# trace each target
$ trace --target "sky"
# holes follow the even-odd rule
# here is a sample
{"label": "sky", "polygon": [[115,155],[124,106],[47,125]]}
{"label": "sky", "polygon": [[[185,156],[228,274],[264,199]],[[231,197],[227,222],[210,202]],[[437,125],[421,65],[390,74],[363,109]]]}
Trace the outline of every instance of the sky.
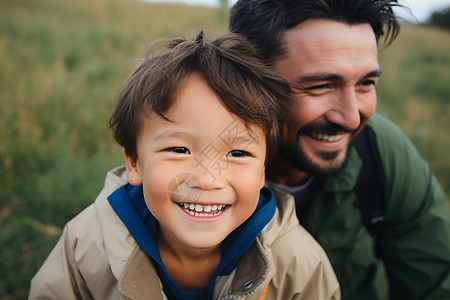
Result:
{"label": "sky", "polygon": [[[412,12],[416,19],[420,22],[426,21],[432,12],[445,8],[450,6],[450,0],[399,0],[402,4],[410,8]],[[214,6],[219,4],[219,0],[145,0],[143,1],[156,2],[173,2],[190,4],[195,5],[199,5]],[[397,10],[398,14],[405,17],[407,21],[416,22],[412,18]],[[228,0],[230,5],[233,5],[237,0]]]}

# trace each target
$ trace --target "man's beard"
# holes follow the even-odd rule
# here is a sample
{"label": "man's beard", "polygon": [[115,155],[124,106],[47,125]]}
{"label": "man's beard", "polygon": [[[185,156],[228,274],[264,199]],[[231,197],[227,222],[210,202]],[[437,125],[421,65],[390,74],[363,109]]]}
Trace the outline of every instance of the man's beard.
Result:
{"label": "man's beard", "polygon": [[[306,154],[300,146],[299,140],[301,135],[310,132],[320,132],[324,134],[334,135],[340,132],[347,132],[343,128],[337,125],[328,123],[324,125],[314,124],[307,125],[298,132],[296,138],[295,143],[281,143],[279,150],[279,153],[281,157],[294,167],[299,170],[315,176],[322,177],[337,173],[345,164],[348,159],[348,145],[346,149],[334,151],[324,151],[316,152],[315,156],[321,159],[322,164],[316,162]],[[337,157],[342,151],[346,152],[343,159],[336,161]]]}

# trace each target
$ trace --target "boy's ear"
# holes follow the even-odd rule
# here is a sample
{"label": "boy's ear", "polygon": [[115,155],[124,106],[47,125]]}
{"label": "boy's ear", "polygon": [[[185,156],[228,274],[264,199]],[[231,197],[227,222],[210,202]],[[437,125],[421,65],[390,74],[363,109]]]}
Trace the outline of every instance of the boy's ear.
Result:
{"label": "boy's ear", "polygon": [[138,186],[142,184],[142,179],[140,174],[139,174],[136,161],[127,155],[125,148],[122,148],[122,154],[126,165],[126,169],[129,183],[134,186]]}

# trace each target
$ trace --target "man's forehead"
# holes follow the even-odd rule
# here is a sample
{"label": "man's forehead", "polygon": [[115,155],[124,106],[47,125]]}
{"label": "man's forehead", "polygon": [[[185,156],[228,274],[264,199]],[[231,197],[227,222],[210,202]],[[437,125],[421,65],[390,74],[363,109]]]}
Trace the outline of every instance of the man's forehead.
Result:
{"label": "man's forehead", "polygon": [[[275,66],[278,70],[281,64],[285,68],[301,69],[310,72],[328,72],[328,68],[332,65],[341,64],[348,62],[354,63],[363,62],[367,65],[367,72],[372,71],[378,67],[378,53],[375,35],[369,23],[350,25],[344,23],[323,19],[316,19],[306,21],[288,30],[283,37],[283,42],[286,54],[275,62]],[[313,68],[308,71],[307,68]]]}
{"label": "man's forehead", "polygon": [[303,22],[294,27],[287,29],[283,36],[283,43],[288,47],[294,43],[298,45],[304,42],[306,47],[308,43],[315,43],[319,44],[323,43],[327,44],[331,47],[336,42],[344,40],[355,40],[376,46],[376,39],[375,34],[370,24],[366,23],[351,25],[341,22],[328,19],[311,19]]}

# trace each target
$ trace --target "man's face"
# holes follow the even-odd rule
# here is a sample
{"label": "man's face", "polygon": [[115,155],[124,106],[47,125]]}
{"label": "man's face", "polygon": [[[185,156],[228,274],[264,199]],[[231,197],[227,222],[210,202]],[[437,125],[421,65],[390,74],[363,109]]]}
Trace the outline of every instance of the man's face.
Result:
{"label": "man's face", "polygon": [[275,63],[275,68],[290,84],[297,105],[282,125],[282,140],[280,150],[280,156],[298,170],[311,174],[330,174],[339,170],[345,162],[349,143],[374,113],[376,106],[376,98],[375,85],[381,73],[378,63],[376,38],[370,24],[348,25],[340,22],[323,19],[311,19],[285,31],[283,39],[287,54]]}

